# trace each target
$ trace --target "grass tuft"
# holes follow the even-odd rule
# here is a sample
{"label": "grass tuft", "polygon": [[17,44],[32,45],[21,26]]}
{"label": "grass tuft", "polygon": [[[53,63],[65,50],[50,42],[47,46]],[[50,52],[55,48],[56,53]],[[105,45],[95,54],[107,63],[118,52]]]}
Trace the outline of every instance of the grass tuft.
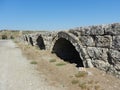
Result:
{"label": "grass tuft", "polygon": [[29,63],[33,64],[37,64],[37,62],[36,61],[32,61]]}
{"label": "grass tuft", "polygon": [[66,65],[66,63],[60,62],[55,65],[57,66],[62,66]]}
{"label": "grass tuft", "polygon": [[79,83],[79,88],[80,86],[82,90],[87,89],[87,87],[86,83]]}
{"label": "grass tuft", "polygon": [[50,62],[56,62],[56,59],[50,59],[49,63]]}
{"label": "grass tuft", "polygon": [[76,75],[75,73],[75,77],[77,77],[78,78],[87,76],[88,73],[84,71],[79,71]]}

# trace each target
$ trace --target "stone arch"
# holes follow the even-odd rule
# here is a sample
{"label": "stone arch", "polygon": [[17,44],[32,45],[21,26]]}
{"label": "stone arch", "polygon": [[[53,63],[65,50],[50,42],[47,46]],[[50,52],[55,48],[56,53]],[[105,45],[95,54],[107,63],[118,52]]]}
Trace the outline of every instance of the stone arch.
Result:
{"label": "stone arch", "polygon": [[29,37],[29,42],[33,47],[33,42],[32,37]]}
{"label": "stone arch", "polygon": [[28,41],[28,38],[26,34],[25,36],[25,41],[29,42]]}
{"label": "stone arch", "polygon": [[39,35],[36,40],[37,44],[36,44],[41,50],[46,48],[45,47],[45,46],[43,38],[41,35]]}
{"label": "stone arch", "polygon": [[56,53],[56,55],[62,59],[71,63],[73,63],[78,64],[75,66],[80,67],[86,67],[84,53],[85,55],[83,48],[82,50],[82,46],[80,45],[78,40],[70,35],[69,33],[65,32],[59,32],[53,41],[53,44],[51,49],[52,51],[52,53]]}

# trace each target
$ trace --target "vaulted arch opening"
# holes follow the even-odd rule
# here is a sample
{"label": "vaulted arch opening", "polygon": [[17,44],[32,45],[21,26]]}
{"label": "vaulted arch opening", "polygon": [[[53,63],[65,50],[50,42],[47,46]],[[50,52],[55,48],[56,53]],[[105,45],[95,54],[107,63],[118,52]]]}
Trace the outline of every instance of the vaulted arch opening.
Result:
{"label": "vaulted arch opening", "polygon": [[26,35],[25,37],[25,41],[29,42],[28,41],[28,39]]}
{"label": "vaulted arch opening", "polygon": [[31,37],[29,37],[29,41],[32,46],[33,46],[33,41]]}
{"label": "vaulted arch opening", "polygon": [[72,43],[64,38],[59,38],[55,43],[53,47],[52,52],[56,54],[56,55],[65,61],[72,63],[75,63],[76,65],[76,67],[83,67],[83,63],[81,58],[80,57],[78,52],[72,44]]}
{"label": "vaulted arch opening", "polygon": [[40,36],[39,36],[36,41],[37,41],[37,43],[38,47],[42,50],[43,49],[45,49],[45,45],[42,37]]}

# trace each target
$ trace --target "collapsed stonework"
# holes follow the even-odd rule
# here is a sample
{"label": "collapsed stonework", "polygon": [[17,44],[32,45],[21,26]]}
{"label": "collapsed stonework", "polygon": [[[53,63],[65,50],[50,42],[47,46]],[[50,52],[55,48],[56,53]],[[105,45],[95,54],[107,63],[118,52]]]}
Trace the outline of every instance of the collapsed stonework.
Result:
{"label": "collapsed stonework", "polygon": [[25,35],[22,37],[25,42],[34,46],[38,46],[42,48],[39,49],[51,50],[52,53],[56,53],[57,56],[63,59],[72,63],[76,63],[77,67],[95,67],[102,70],[107,71],[105,72],[110,73],[120,78],[120,23],[113,23],[115,24],[101,25],[96,26],[80,27],[76,28],[68,30],[69,31],[61,31],[56,33],[52,32],[39,33],[33,34]]}

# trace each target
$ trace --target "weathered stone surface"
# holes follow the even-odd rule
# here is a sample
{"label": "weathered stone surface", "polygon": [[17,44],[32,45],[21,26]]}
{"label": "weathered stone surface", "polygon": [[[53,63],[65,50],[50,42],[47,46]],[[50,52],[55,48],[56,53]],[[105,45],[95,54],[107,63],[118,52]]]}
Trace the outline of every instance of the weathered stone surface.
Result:
{"label": "weathered stone surface", "polygon": [[91,59],[87,59],[86,61],[87,67],[91,68],[94,67],[91,61]]}
{"label": "weathered stone surface", "polygon": [[105,34],[114,35],[120,35],[120,23],[113,23],[115,24],[110,24],[105,26]]}
{"label": "weathered stone surface", "polygon": [[92,26],[90,30],[91,34],[90,32],[90,35],[103,35],[104,34],[104,30],[102,26],[102,25],[98,26]]}
{"label": "weathered stone surface", "polygon": [[120,63],[120,51],[119,51],[112,49],[109,51],[109,62],[114,65]]}
{"label": "weathered stone surface", "polygon": [[95,38],[95,42],[97,47],[105,47],[110,48],[112,45],[112,37],[108,35],[104,35],[106,36],[96,36]]}
{"label": "weathered stone surface", "polygon": [[91,28],[87,27],[82,28],[81,26],[80,32],[81,30],[81,35],[84,35],[82,36],[86,35],[90,35],[90,29]]}
{"label": "weathered stone surface", "polygon": [[113,48],[115,48],[120,49],[120,36],[113,36],[113,40],[112,44]]}
{"label": "weathered stone surface", "polygon": [[108,49],[103,48],[89,47],[87,49],[88,55],[89,55],[91,59],[96,60],[102,60],[106,62],[107,62],[108,55],[107,54]]}
{"label": "weathered stone surface", "polygon": [[91,26],[83,28],[81,28],[82,33],[80,34],[83,35],[104,35],[104,28],[101,26],[103,25],[99,26]]}
{"label": "weathered stone surface", "polygon": [[78,37],[78,35],[79,37],[81,33],[76,31],[77,30],[70,30],[68,31]]}
{"label": "weathered stone surface", "polygon": [[79,39],[82,43],[83,46],[95,46],[95,43],[92,37],[90,36],[81,36]]}
{"label": "weathered stone surface", "polygon": [[120,72],[120,62],[116,63],[118,64],[114,64],[116,65],[114,66],[116,70]]}
{"label": "weathered stone surface", "polygon": [[92,61],[92,62],[94,66],[95,67],[96,67],[102,70],[107,71],[109,67],[110,66],[108,62],[105,62],[101,60],[96,60]]}

